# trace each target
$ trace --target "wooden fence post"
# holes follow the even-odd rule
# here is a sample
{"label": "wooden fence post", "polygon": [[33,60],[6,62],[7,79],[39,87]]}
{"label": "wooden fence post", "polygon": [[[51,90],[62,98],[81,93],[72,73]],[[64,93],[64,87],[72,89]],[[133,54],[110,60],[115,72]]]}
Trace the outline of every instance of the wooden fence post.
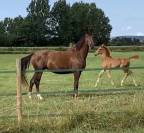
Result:
{"label": "wooden fence post", "polygon": [[20,59],[16,59],[16,87],[17,91],[16,98],[16,112],[17,116],[18,124],[20,124],[22,120],[22,99],[21,84],[21,60]]}

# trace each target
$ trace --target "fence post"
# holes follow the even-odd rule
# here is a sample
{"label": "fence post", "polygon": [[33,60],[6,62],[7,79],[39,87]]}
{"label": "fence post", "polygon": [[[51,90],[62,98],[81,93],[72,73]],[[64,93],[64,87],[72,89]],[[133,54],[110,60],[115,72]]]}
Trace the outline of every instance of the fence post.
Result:
{"label": "fence post", "polygon": [[17,116],[18,124],[20,124],[22,120],[22,100],[21,85],[21,60],[20,59],[16,59],[16,92],[17,90],[16,98],[16,112]]}

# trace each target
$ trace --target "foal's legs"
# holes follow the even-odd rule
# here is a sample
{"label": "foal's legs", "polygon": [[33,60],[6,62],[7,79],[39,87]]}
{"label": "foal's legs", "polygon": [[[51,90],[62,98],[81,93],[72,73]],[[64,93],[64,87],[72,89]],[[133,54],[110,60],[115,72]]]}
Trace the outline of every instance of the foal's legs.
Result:
{"label": "foal's legs", "polygon": [[137,84],[134,78],[133,74],[134,73],[130,70],[129,69],[130,75],[132,78],[134,85],[137,86]]}
{"label": "foal's legs", "polygon": [[73,97],[77,97],[78,96],[78,92],[79,80],[81,73],[81,71],[77,71],[79,72],[74,72],[74,93]]}
{"label": "foal's legs", "polygon": [[105,71],[107,72],[107,75],[110,80],[112,85],[114,85],[114,81],[112,79],[111,75],[111,71],[109,70]]}
{"label": "foal's legs", "polygon": [[123,86],[124,81],[125,81],[129,74],[129,72],[124,72],[124,76],[122,80],[121,81],[121,86]]}
{"label": "foal's legs", "polygon": [[36,87],[37,96],[39,99],[43,99],[41,95],[39,93],[39,86],[42,75],[42,72],[35,72],[30,82],[29,93],[29,98],[31,98],[31,96],[34,83]]}
{"label": "foal's legs", "polygon": [[100,79],[104,73],[105,71],[106,70],[101,70],[98,76],[97,80],[95,84],[95,86],[96,88],[98,84],[100,80]]}
{"label": "foal's legs", "polygon": [[125,73],[125,74],[121,82],[121,86],[123,86],[123,84],[127,77],[130,75],[132,78],[134,85],[137,86],[137,84],[133,76],[133,72],[130,70],[124,71]]}

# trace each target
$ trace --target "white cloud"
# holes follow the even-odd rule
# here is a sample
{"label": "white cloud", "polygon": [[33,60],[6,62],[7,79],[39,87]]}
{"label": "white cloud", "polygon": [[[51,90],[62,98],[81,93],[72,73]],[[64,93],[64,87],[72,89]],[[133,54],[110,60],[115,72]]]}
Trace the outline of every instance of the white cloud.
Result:
{"label": "white cloud", "polygon": [[144,33],[140,32],[139,32],[135,35],[140,36],[144,36]]}

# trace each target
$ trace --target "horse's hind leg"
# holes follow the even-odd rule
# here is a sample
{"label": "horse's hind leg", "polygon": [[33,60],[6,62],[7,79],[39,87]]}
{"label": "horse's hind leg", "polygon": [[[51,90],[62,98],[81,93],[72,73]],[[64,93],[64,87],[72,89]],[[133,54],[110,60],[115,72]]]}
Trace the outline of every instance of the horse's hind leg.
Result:
{"label": "horse's hind leg", "polygon": [[28,93],[30,99],[31,97],[33,86],[35,83],[36,87],[37,95],[39,99],[42,99],[41,95],[39,93],[39,86],[42,74],[42,72],[35,72],[31,80],[30,81],[29,94]]}
{"label": "horse's hind leg", "polygon": [[129,75],[131,75],[132,72],[130,71],[128,67],[124,67],[123,69],[124,73],[124,76],[122,80],[121,81],[121,85],[122,87],[125,80],[126,80]]}
{"label": "horse's hind leg", "polygon": [[42,72],[36,72],[36,75],[34,80],[35,82],[36,87],[37,97],[42,100],[43,98],[40,93],[39,90],[40,81],[42,76]]}
{"label": "horse's hind leg", "polygon": [[129,72],[125,72],[124,75],[123,79],[121,81],[121,86],[123,86],[124,81],[125,81],[129,74]]}
{"label": "horse's hind leg", "polygon": [[114,81],[112,80],[111,71],[109,70],[105,71],[107,72],[107,75],[110,80],[112,85],[114,86]]}
{"label": "horse's hind leg", "polygon": [[130,75],[132,78],[134,85],[137,86],[137,84],[134,78],[133,74],[134,73],[130,70],[129,69]]}
{"label": "horse's hind leg", "polygon": [[130,75],[132,78],[134,85],[137,86],[137,84],[133,76],[133,72],[129,70],[124,70],[125,74],[125,75],[121,82],[121,86],[123,86],[123,84],[127,77]]}
{"label": "horse's hind leg", "polygon": [[30,80],[29,93],[28,94],[29,98],[31,98],[33,86],[35,84],[34,80],[35,76],[35,72],[34,74],[31,80]]}
{"label": "horse's hind leg", "polygon": [[105,71],[106,70],[101,70],[98,76],[96,83],[95,82],[95,86],[96,88],[98,84],[100,80],[100,79]]}

